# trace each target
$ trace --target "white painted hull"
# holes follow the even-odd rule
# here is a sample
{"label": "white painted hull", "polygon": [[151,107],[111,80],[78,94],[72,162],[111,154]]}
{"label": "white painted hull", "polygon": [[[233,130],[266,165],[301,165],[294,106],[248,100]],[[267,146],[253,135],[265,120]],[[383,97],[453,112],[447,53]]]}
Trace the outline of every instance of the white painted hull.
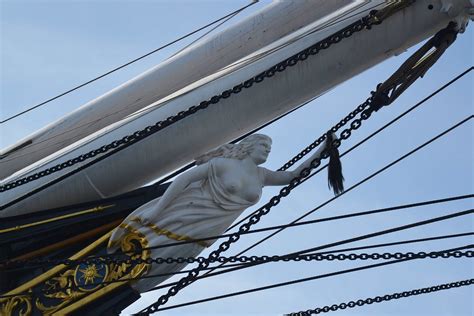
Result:
{"label": "white painted hull", "polygon": [[[428,10],[425,1],[418,1],[413,6],[392,16],[381,25],[360,32],[282,72],[185,119],[113,155],[61,181],[6,208],[0,216],[9,216],[112,196],[141,186],[192,160],[195,156],[230,140],[271,120],[376,64],[398,53],[430,36],[448,24],[456,14],[455,10],[464,10],[466,1],[455,1],[456,6],[448,14],[435,10]],[[303,37],[282,49],[242,68],[238,67],[208,78],[185,93],[171,97],[169,101],[139,117],[122,122],[120,128],[115,128],[50,162],[31,171],[33,173],[107,143],[154,123],[211,97],[244,81],[342,28],[343,23],[331,28]],[[45,184],[63,174],[74,170],[70,168],[64,171],[3,193],[1,197],[3,205]],[[293,40],[299,36],[294,34],[282,41]],[[346,24],[353,22],[347,19]]]}

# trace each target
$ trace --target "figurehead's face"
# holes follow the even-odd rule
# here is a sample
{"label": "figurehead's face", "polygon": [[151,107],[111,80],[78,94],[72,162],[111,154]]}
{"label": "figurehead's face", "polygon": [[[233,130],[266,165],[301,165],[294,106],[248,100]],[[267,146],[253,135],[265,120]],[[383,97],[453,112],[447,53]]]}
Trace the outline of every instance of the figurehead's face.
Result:
{"label": "figurehead's face", "polygon": [[249,157],[258,165],[263,163],[266,162],[266,161],[271,150],[271,141],[268,139],[258,139],[252,147],[249,153]]}

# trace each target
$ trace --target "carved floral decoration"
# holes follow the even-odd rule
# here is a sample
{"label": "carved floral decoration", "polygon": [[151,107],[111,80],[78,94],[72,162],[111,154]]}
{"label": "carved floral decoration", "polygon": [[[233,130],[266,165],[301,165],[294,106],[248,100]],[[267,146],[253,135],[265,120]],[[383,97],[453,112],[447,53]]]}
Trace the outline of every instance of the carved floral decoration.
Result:
{"label": "carved floral decoration", "polygon": [[[148,271],[150,264],[144,263],[133,264],[133,259],[148,259],[150,255],[149,250],[141,250],[148,247],[148,242],[144,235],[131,227],[127,227],[128,233],[120,242],[122,252],[118,258],[123,259],[132,259],[126,262],[116,263],[103,260],[94,263],[90,262],[80,263],[62,270],[45,281],[37,284],[28,291],[33,294],[34,299],[29,296],[14,296],[0,300],[0,315],[14,315],[25,316],[32,315],[35,308],[40,313],[44,315],[49,315],[55,312],[60,312],[61,309],[90,295],[96,295],[95,300],[108,293],[108,288],[115,288],[120,285],[115,283],[126,284],[132,282],[132,279],[140,276]],[[96,246],[98,250],[100,248],[104,249],[107,239]],[[99,289],[102,289],[107,288],[98,294],[94,293]]]}

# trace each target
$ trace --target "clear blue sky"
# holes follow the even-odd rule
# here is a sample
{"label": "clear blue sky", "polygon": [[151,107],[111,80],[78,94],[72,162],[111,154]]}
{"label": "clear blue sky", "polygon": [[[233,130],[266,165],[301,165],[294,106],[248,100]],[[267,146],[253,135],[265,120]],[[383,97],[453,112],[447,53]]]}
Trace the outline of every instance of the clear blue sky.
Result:
{"label": "clear blue sky", "polygon": [[[5,118],[126,62],[244,5],[248,1],[183,1],[42,1],[0,0],[1,22],[1,119]],[[422,260],[289,286],[170,311],[170,315],[226,314],[243,315],[273,315],[460,280],[473,277],[473,268],[467,259]],[[473,126],[472,121],[363,185],[333,202],[308,218],[312,219],[394,205],[473,193]],[[344,158],[343,163],[347,187],[353,184],[474,112],[473,97],[473,77],[471,73],[411,114]],[[356,77],[263,131],[273,138],[273,151],[265,167],[276,169],[365,99],[378,82],[385,80],[408,56],[410,51],[375,67]],[[282,254],[338,240],[472,208],[472,201],[463,201],[287,230],[251,251],[249,255],[265,255]],[[211,278],[190,286],[169,301],[169,305],[362,265],[366,262],[322,262],[318,263],[275,263],[216,278]],[[55,101],[44,107],[0,126],[0,148],[7,146],[70,111],[153,66],[187,43],[182,42],[81,90]],[[473,29],[472,24],[424,78],[415,84],[394,104],[376,114],[341,147],[343,151],[387,122],[473,64]],[[341,315],[472,315],[473,287],[452,290],[337,312]],[[286,223],[333,196],[326,186],[325,173],[306,183],[294,192],[255,227],[261,227]],[[354,246],[473,231],[473,216],[460,218],[347,245]],[[444,249],[472,243],[472,238],[458,238],[450,240],[379,249],[373,251],[427,251]],[[147,294],[124,313],[137,311],[155,300],[162,292]],[[263,235],[244,237],[224,255],[236,253]],[[237,17],[232,23],[271,2],[262,1]],[[267,189],[260,203],[266,202],[278,189]]]}

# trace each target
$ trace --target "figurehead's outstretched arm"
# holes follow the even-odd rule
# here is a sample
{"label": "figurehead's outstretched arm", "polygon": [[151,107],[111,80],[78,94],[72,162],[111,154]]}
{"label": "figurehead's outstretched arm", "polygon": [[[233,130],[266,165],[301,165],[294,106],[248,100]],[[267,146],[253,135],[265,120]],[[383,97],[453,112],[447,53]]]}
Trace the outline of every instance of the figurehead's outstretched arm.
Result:
{"label": "figurehead's outstretched arm", "polygon": [[285,185],[289,184],[291,180],[299,175],[303,169],[309,167],[312,161],[317,158],[321,158],[321,154],[326,147],[326,141],[321,144],[314,154],[313,154],[307,159],[298,166],[295,170],[289,171],[272,171],[263,167],[264,181],[264,186],[276,186]]}

